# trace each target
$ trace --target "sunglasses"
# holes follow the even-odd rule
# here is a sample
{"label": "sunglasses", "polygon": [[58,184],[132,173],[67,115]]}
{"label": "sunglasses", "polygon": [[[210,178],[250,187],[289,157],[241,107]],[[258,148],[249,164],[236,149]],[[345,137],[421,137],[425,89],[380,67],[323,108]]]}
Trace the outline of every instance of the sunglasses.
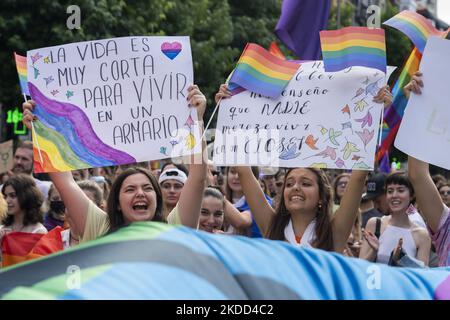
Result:
{"label": "sunglasses", "polygon": [[212,170],[211,171],[212,175],[214,176],[218,176],[221,172],[220,171]]}
{"label": "sunglasses", "polygon": [[450,195],[450,190],[446,191],[440,191],[440,194],[443,196]]}
{"label": "sunglasses", "polygon": [[178,172],[176,171],[168,171],[164,173],[168,176],[178,176]]}
{"label": "sunglasses", "polygon": [[283,186],[283,182],[279,181],[281,182],[275,182],[276,187],[282,187]]}

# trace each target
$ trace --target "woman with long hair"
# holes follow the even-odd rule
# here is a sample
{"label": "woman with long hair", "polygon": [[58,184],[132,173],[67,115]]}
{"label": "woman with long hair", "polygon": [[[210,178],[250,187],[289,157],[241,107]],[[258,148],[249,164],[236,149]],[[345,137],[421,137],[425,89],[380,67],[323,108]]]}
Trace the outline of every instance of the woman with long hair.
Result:
{"label": "woman with long hair", "polygon": [[[51,173],[50,177],[58,190],[67,210],[67,214],[70,218],[71,222],[80,233],[81,241],[93,240],[103,235],[136,221],[156,221],[165,222],[162,215],[162,209],[163,205],[160,187],[155,177],[145,168],[133,167],[125,170],[117,177],[112,186],[108,199],[106,213],[95,205],[86,195],[74,180],[70,172]],[[206,162],[201,160],[201,164],[192,164],[189,178],[186,182],[186,187],[180,197],[179,205],[169,214],[167,222],[173,224],[181,224],[197,229],[201,202],[206,176]],[[196,107],[199,120],[202,120],[206,105],[206,98],[194,84],[188,88],[187,100],[190,105]],[[30,101],[23,104],[24,110],[24,124],[31,129],[31,122],[35,118],[32,112],[35,103]],[[203,151],[205,147],[204,140],[202,145]]]}
{"label": "woman with long hair", "polygon": [[274,210],[266,200],[260,188],[256,188],[258,182],[252,175],[250,168],[246,167],[237,167],[244,193],[260,229],[266,238],[274,240],[283,240],[295,245],[318,248],[330,251],[343,252],[352,229],[358,210],[359,203],[362,193],[367,171],[353,171],[346,192],[342,198],[341,205],[334,215],[332,215],[332,207],[333,203],[331,187],[327,176],[323,170],[314,168],[296,168],[287,170],[279,204]]}

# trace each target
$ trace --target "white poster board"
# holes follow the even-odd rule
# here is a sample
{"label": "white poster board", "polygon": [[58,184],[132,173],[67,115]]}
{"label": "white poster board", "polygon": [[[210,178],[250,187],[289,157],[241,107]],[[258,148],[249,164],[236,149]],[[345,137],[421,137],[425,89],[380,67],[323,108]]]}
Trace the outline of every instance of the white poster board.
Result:
{"label": "white poster board", "polygon": [[374,166],[374,158],[383,104],[373,103],[373,98],[386,82],[385,74],[373,69],[362,67],[352,67],[339,72],[325,73],[322,61],[312,61],[303,63],[281,95],[279,99],[271,99],[245,91],[221,102],[216,131],[214,150],[214,164],[219,165],[248,165],[282,167],[310,167],[373,170]]}
{"label": "white poster board", "polygon": [[196,110],[187,106],[187,87],[193,83],[193,68],[189,37],[128,37],[82,42],[32,50],[27,53],[28,78],[30,93],[37,105],[35,112],[39,120],[35,122],[36,135],[32,135],[36,154],[41,153],[35,159],[35,170],[39,172],[60,171],[131,163],[199,153],[201,149]]}
{"label": "white poster board", "polygon": [[426,45],[420,65],[420,69],[423,74],[424,87],[422,89],[422,94],[418,95],[411,93],[394,145],[403,152],[425,162],[450,170],[450,91],[448,79],[450,72],[450,41],[436,37],[430,37]]}

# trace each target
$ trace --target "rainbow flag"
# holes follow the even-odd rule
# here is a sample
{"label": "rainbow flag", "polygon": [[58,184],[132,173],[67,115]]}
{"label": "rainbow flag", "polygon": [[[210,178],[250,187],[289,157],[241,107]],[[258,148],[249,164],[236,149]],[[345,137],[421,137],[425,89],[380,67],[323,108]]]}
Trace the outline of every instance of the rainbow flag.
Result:
{"label": "rainbow flag", "polygon": [[[397,268],[360,259],[348,258],[340,254],[327,252],[323,250],[296,247],[285,242],[210,234],[185,227],[153,222],[136,222],[103,237],[44,258],[8,268],[0,273],[0,298],[5,299],[121,299],[222,300],[226,299],[243,300],[251,299],[264,300],[334,300],[391,299],[395,300],[426,299],[450,299],[450,268],[421,269]],[[67,286],[74,274],[66,271],[70,265],[81,267],[81,273],[77,287]],[[380,277],[375,281],[368,281],[368,270],[375,270]]]}
{"label": "rainbow flag", "polygon": [[347,27],[339,30],[321,31],[320,36],[324,66],[326,72],[336,72],[352,66],[363,66],[378,69],[386,74],[386,51],[384,30],[380,29],[370,29],[366,27]]}
{"label": "rainbow flag", "polygon": [[7,234],[3,237],[1,245],[2,257],[2,266],[5,267],[13,265],[38,258],[63,250],[63,245],[61,235],[61,233],[64,229],[60,227],[56,227],[46,234],[42,234],[22,232],[14,232]]}
{"label": "rainbow flag", "polygon": [[403,92],[403,88],[411,79],[414,73],[419,69],[419,65],[422,55],[417,48],[414,48],[407,60],[392,90],[393,98],[393,102],[384,112],[384,128],[382,134],[382,142],[380,147],[377,152],[376,157],[377,161],[379,162],[390,148],[395,138],[407,104],[407,99]]}
{"label": "rainbow flag", "polygon": [[442,37],[445,32],[437,30],[432,24],[431,21],[427,19],[423,16],[415,12],[406,10],[401,12],[385,22],[383,24],[397,29],[402,32],[407,36],[408,36],[421,53],[422,53],[425,47],[428,37],[433,36],[437,36]]}
{"label": "rainbow flag", "polygon": [[286,59],[284,55],[279,48],[275,41],[272,41],[270,44],[269,48],[269,52],[275,56],[281,59],[286,60]]}
{"label": "rainbow flag", "polygon": [[260,46],[252,43],[248,43],[245,48],[230,79],[230,83],[238,85],[250,91],[266,96],[274,98],[280,95],[283,90],[295,74],[300,65],[299,63],[291,62],[278,58]]}
{"label": "rainbow flag", "polygon": [[26,57],[14,53],[15,63],[16,61],[16,66],[19,78],[21,90],[22,94],[30,96],[29,91],[27,77],[27,64]]}

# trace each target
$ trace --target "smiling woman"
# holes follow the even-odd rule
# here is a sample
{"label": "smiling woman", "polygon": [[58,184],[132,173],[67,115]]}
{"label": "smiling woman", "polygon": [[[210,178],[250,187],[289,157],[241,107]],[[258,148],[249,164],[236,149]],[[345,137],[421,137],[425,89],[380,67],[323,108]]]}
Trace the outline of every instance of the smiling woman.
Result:
{"label": "smiling woman", "polygon": [[389,207],[390,215],[380,218],[372,218],[368,221],[364,235],[364,239],[360,254],[360,258],[386,264],[390,263],[391,254],[397,246],[400,246],[404,253],[410,257],[419,260],[423,266],[428,266],[431,244],[431,240],[426,229],[418,226],[408,216],[408,210],[413,203],[415,193],[412,184],[404,172],[395,172],[388,176],[386,180],[386,198]]}

